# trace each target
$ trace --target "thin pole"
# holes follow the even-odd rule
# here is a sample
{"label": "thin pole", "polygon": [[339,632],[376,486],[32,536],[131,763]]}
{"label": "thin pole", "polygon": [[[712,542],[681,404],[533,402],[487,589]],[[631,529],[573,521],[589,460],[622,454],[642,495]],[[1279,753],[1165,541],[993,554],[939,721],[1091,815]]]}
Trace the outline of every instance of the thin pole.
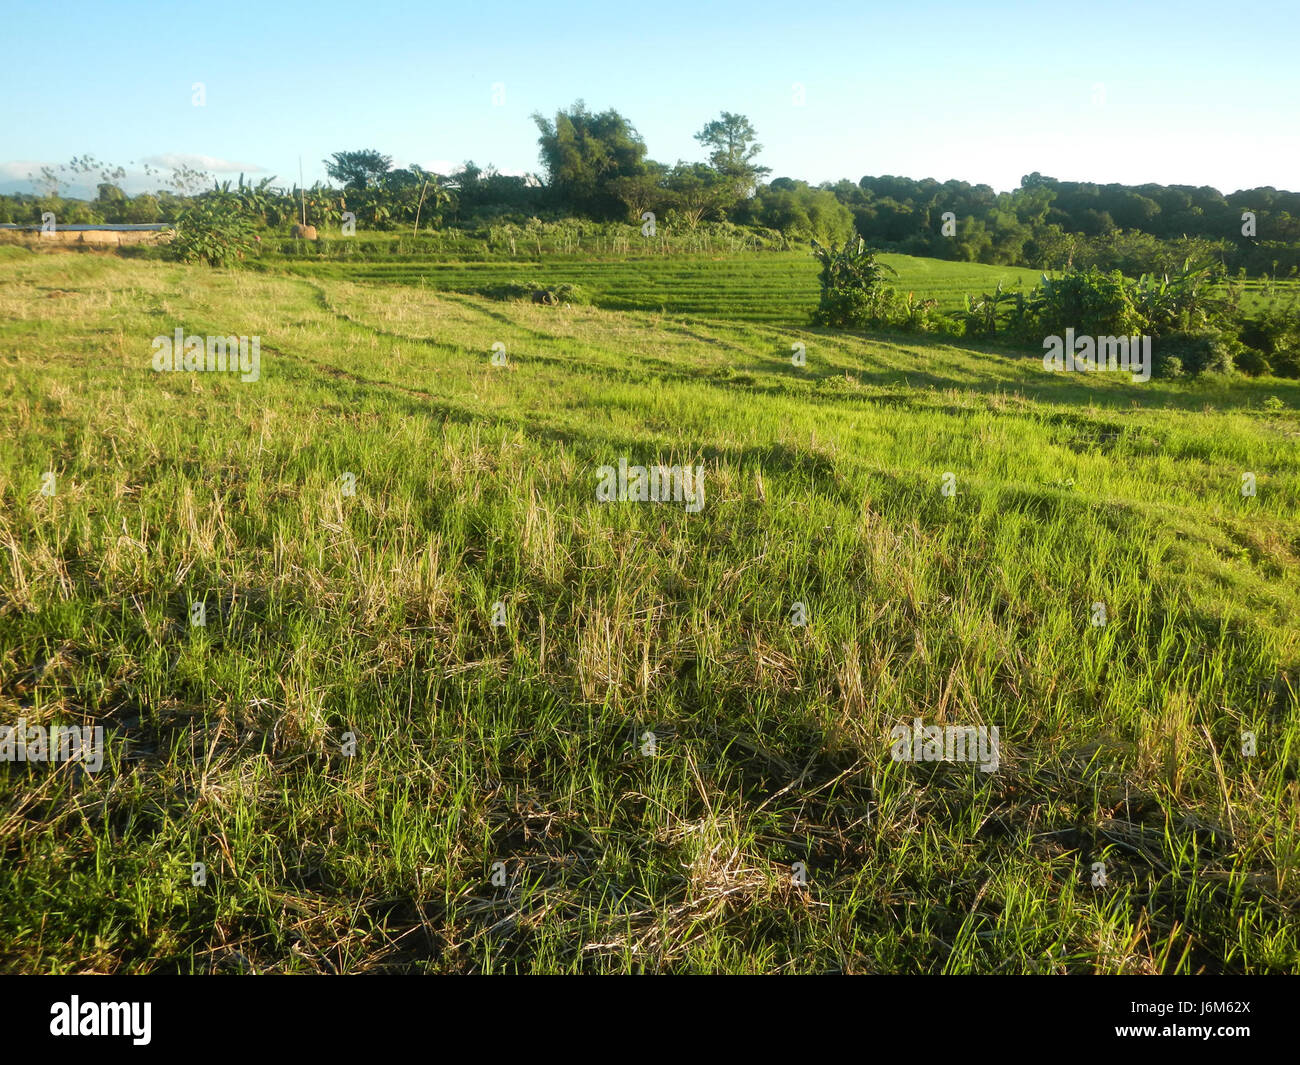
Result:
{"label": "thin pole", "polygon": [[415,219],[415,225],[413,229],[413,236],[418,235],[418,223],[420,212],[428,183],[428,179],[426,179],[422,188],[421,196],[417,208]]}

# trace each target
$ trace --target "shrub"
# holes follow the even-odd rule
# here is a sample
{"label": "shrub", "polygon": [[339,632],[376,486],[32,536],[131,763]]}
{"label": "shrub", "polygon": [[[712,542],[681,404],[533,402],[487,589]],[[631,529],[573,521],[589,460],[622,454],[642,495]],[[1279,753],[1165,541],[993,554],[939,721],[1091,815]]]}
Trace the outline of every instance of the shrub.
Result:
{"label": "shrub", "polygon": [[486,286],[478,290],[481,294],[490,298],[504,301],[531,298],[532,292],[545,286],[529,282],[511,281],[494,285]]}
{"label": "shrub", "polygon": [[1153,336],[1175,333],[1197,333],[1214,330],[1216,324],[1226,319],[1234,309],[1228,300],[1213,294],[1212,284],[1221,274],[1221,267],[1208,263],[1194,266],[1186,259],[1179,271],[1162,275],[1158,281],[1153,275],[1144,274],[1135,285],[1130,285],[1131,298],[1145,325],[1145,331]]}
{"label": "shrub", "polygon": [[1240,344],[1230,337],[1216,333],[1207,332],[1203,333],[1173,333],[1153,340],[1153,358],[1156,376],[1177,376],[1160,372],[1162,367],[1171,359],[1177,362],[1182,372],[1190,374],[1213,373],[1230,373],[1234,368],[1234,356],[1240,348]]}
{"label": "shrub", "polygon": [[1045,279],[1033,292],[1028,310],[1035,320],[1038,333],[1043,336],[1063,335],[1067,328],[1073,328],[1078,335],[1117,336],[1142,334],[1146,324],[1136,308],[1123,276],[1117,270],[1107,273],[1091,268],[1087,270],[1069,273],[1058,279]]}
{"label": "shrub", "polygon": [[1240,323],[1237,314],[1238,298],[1230,290],[1226,298],[1214,293],[1219,270],[1212,263],[1194,267],[1185,260],[1180,271],[1155,279],[1147,275],[1134,283],[1117,271],[1073,270],[1056,279],[1046,277],[1029,293],[1003,291],[1000,283],[994,292],[965,299],[965,307],[953,316],[936,313],[933,301],[917,301],[911,292],[904,297],[883,280],[888,267],[878,262],[861,240],[840,247],[813,245],[821,264],[821,297],[813,324],[840,328],[885,327],[917,332],[939,331],[956,337],[1002,338],[1037,348],[1046,336],[1064,336],[1071,328],[1076,336],[1108,337],[1151,336],[1153,375],[1163,377],[1242,372],[1300,377],[1300,319],[1291,308],[1272,309]]}
{"label": "shrub", "polygon": [[[1271,308],[1256,315],[1244,318],[1241,323],[1239,337],[1246,350],[1257,354],[1265,367],[1261,372],[1272,372],[1280,376],[1300,377],[1300,318],[1289,309]],[[1249,373],[1253,371],[1243,366]]]}
{"label": "shrub", "polygon": [[1274,374],[1281,377],[1300,378],[1300,349],[1292,349],[1277,353],[1271,361],[1272,370]]}
{"label": "shrub", "polygon": [[907,332],[929,333],[940,327],[941,321],[935,310],[938,302],[936,299],[916,299],[913,293],[908,292],[905,298],[899,301],[897,326]]}
{"label": "shrub", "polygon": [[185,262],[202,262],[212,266],[228,266],[243,258],[245,253],[251,249],[252,228],[237,207],[212,200],[201,200],[180,212],[177,219],[177,234],[168,246],[170,257]]}
{"label": "shrub", "polygon": [[1235,360],[1238,369],[1251,376],[1259,376],[1272,372],[1272,367],[1267,357],[1261,352],[1255,348],[1243,345]]}
{"label": "shrub", "polygon": [[1181,359],[1175,355],[1158,352],[1153,349],[1152,359],[1153,363],[1153,376],[1163,378],[1174,379],[1186,376]]}
{"label": "shrub", "polygon": [[1027,338],[1032,340],[1033,328],[1029,324],[1027,305],[1022,293],[1004,292],[1000,281],[993,292],[973,300],[968,294],[964,299],[964,309],[958,313],[964,324],[963,335],[992,338],[998,334],[1000,325],[1008,326],[1011,332],[1020,335],[1029,325]]}
{"label": "shrub", "polygon": [[889,324],[896,311],[899,296],[884,280],[885,272],[894,273],[892,268],[876,260],[873,252],[867,249],[860,237],[856,242],[848,241],[838,247],[833,243],[825,247],[813,240],[812,247],[821,264],[821,294],[818,308],[813,315],[812,324],[840,328],[850,328],[878,324]]}

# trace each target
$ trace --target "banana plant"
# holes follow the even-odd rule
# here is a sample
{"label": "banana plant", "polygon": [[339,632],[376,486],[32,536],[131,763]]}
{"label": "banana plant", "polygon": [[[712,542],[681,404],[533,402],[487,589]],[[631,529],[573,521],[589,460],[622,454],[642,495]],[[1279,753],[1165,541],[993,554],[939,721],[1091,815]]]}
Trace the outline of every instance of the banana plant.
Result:
{"label": "banana plant", "polygon": [[883,282],[886,273],[897,274],[893,268],[876,260],[874,253],[867,248],[864,240],[860,237],[855,244],[851,239],[839,247],[833,242],[824,247],[815,238],[811,242],[812,249],[822,266],[822,283],[824,287],[836,287],[851,283],[870,288]]}
{"label": "banana plant", "polygon": [[227,205],[237,203],[239,198],[237,192],[232,192],[230,180],[219,182],[214,178],[212,188],[202,195],[203,199]]}
{"label": "banana plant", "polygon": [[968,295],[964,296],[964,308],[960,315],[965,321],[968,334],[986,336],[996,336],[1005,307],[1013,302],[1017,304],[1018,314],[1023,318],[1024,308],[1023,297],[1017,293],[1003,292],[1003,281],[999,281],[993,293],[987,293],[975,300]]}
{"label": "banana plant", "polygon": [[264,178],[255,185],[244,182],[244,175],[240,173],[237,192],[241,206],[250,218],[262,224],[275,224],[270,217],[274,211],[277,215],[276,206],[279,191],[270,187],[274,177]]}

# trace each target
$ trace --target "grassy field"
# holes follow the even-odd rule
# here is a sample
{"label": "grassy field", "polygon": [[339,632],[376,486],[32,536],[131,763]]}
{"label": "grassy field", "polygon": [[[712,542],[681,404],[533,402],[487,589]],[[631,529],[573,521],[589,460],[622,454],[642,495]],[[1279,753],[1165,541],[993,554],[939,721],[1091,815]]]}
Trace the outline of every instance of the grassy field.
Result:
{"label": "grassy field", "polygon": [[[532,261],[443,262],[424,260],[355,263],[307,258],[274,263],[272,267],[315,279],[417,285],[438,291],[476,293],[494,285],[530,278],[549,285],[580,284],[596,307],[801,325],[807,322],[818,301],[818,264],[809,252],[768,252],[724,257],[678,256],[581,260],[558,256]],[[883,255],[879,258],[899,272],[895,284],[921,298],[937,298],[942,309],[960,308],[963,294],[992,291],[1000,280],[1008,290],[1021,283],[1026,291],[1041,279],[1041,272],[1023,268],[947,262],[899,255]]]}
{"label": "grassy field", "polygon": [[285,264],[286,271],[317,280],[340,280],[390,285],[413,285],[439,292],[477,293],[496,285],[527,281],[553,286],[566,283],[579,285],[595,307],[613,310],[636,310],[771,322],[806,322],[818,300],[817,265],[811,255],[772,253],[745,259],[701,259],[692,257],[582,261],[551,259],[541,261],[350,263],[301,260]]}
{"label": "grassy field", "polygon": [[[0,722],[102,724],[109,748],[102,770],[14,762],[0,766],[0,969],[8,971],[1184,973],[1300,972],[1300,639],[1300,382],[1263,378],[1134,384],[1116,375],[1049,375],[1036,357],[825,332],[800,326],[816,289],[812,264],[774,255],[675,275],[601,263],[545,279],[590,284],[606,306],[543,307],[457,294],[447,277],[294,266],[294,274],[214,271],[109,257],[7,253],[0,260],[0,550]],[[152,371],[152,337],[186,333],[260,336],[260,377]],[[892,760],[889,732],[915,720],[999,728],[1000,766]],[[702,466],[706,505],[597,502],[598,468],[620,462]],[[926,281],[948,292],[947,263]]]}
{"label": "grassy field", "polygon": [[[446,261],[403,255],[392,261],[269,257],[266,264],[276,272],[287,272],[314,279],[410,285],[446,292],[479,293],[495,285],[526,280],[548,285],[578,284],[596,307],[613,310],[643,311],[791,325],[806,324],[818,301],[818,264],[809,252],[766,252],[727,256],[688,256],[581,258],[553,255],[535,260]],[[897,272],[889,281],[903,292],[913,292],[918,299],[936,299],[940,310],[958,311],[966,294],[976,297],[993,291],[1000,281],[1006,291],[1029,291],[1042,280],[1042,271],[1027,268],[955,262],[884,253],[878,258]],[[1265,304],[1272,289],[1269,283],[1253,279],[1244,286],[1242,304],[1250,310]],[[1275,289],[1300,302],[1300,282],[1283,281]]]}

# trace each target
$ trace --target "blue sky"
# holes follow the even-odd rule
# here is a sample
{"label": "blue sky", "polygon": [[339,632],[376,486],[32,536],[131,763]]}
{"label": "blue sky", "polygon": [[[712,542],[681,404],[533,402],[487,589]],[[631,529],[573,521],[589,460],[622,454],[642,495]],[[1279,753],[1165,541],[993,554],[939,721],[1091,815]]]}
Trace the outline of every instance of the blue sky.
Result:
{"label": "blue sky", "polygon": [[[441,171],[469,159],[513,173],[539,169],[533,111],[550,114],[582,97],[593,110],[615,107],[635,124],[656,160],[703,159],[693,134],[722,110],[745,113],[755,125],[772,173],[816,182],[881,174],[962,179],[1008,189],[1034,169],[1061,179],[1300,189],[1300,2],[1113,1],[971,4],[931,0],[789,3],[663,0],[651,6],[616,3],[388,3],[109,3],[9,2],[2,20],[8,31],[0,83],[0,191],[29,190],[26,174],[86,153],[137,171],[144,160],[161,169],[183,160],[234,180],[240,170],[292,184],[301,159],[307,183],[326,177],[321,160],[336,150],[369,148]],[[132,192],[159,184],[137,176],[124,183]],[[205,106],[192,104],[195,82],[204,83]]]}

